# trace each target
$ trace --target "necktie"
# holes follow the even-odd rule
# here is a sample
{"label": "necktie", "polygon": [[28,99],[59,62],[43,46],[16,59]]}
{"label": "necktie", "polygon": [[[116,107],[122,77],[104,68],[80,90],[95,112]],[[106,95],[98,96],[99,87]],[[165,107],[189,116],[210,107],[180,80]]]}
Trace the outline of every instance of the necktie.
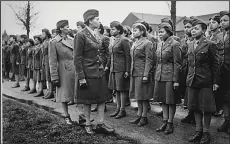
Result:
{"label": "necktie", "polygon": [[199,41],[195,41],[194,48],[195,51],[199,43]]}

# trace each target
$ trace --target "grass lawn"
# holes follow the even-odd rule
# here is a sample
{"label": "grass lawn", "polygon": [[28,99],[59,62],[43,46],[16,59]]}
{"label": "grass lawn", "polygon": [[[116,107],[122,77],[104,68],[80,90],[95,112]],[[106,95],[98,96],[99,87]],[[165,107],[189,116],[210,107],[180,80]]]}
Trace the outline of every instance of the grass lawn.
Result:
{"label": "grass lawn", "polygon": [[117,135],[107,136],[109,135],[98,134],[94,136],[89,135],[85,132],[84,128],[80,127],[76,122],[71,126],[67,125],[62,118],[51,114],[47,112],[28,105],[22,104],[16,101],[10,100],[3,97],[3,139],[3,144],[137,144],[138,142],[129,138]]}

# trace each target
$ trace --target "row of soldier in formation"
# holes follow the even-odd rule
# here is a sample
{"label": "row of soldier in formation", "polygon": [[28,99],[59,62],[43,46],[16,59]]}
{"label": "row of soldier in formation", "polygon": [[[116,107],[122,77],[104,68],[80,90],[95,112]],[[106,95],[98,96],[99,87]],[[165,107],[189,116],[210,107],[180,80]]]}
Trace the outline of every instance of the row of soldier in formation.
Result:
{"label": "row of soldier in formation", "polygon": [[[49,91],[44,98],[49,98],[53,97],[53,89],[57,88],[55,98],[56,102],[61,102],[67,124],[72,124],[70,116],[68,112],[68,103],[76,102],[78,109],[81,113],[78,120],[85,122],[85,129],[88,134],[94,134],[97,132],[113,133],[114,129],[109,127],[104,124],[104,117],[105,103],[111,100],[110,89],[115,91],[117,108],[110,116],[119,119],[126,116],[125,106],[128,99],[136,99],[138,107],[137,116],[129,123],[136,124],[141,127],[148,124],[147,112],[150,106],[148,101],[160,102],[162,106],[162,111],[159,115],[163,116],[163,124],[155,131],[170,135],[174,130],[173,120],[176,110],[176,104],[181,103],[181,98],[184,98],[184,104],[189,110],[188,115],[181,122],[194,122],[196,125],[196,131],[194,135],[189,138],[189,142],[210,143],[210,135],[209,130],[212,114],[218,112],[214,115],[219,115],[223,111],[225,121],[217,131],[229,133],[230,69],[229,26],[229,11],[222,11],[209,19],[209,26],[202,20],[195,17],[191,17],[187,18],[183,21],[185,29],[185,37],[181,40],[173,34],[173,25],[171,20],[167,18],[162,19],[158,27],[159,39],[154,38],[148,23],[141,20],[133,24],[132,29],[128,26],[122,26],[120,22],[116,21],[111,22],[110,27],[103,27],[99,20],[99,12],[93,8],[85,12],[83,16],[85,22],[78,22],[77,25],[81,29],[74,36],[70,32],[68,20],[62,20],[57,22],[56,28],[51,35],[47,29],[42,29],[42,35],[34,36],[34,40],[21,35],[21,41],[18,41],[14,35],[10,35],[10,41],[3,48],[3,64],[5,65],[4,74],[8,75],[9,71],[8,65],[11,64],[11,70],[15,76],[16,83],[13,87],[19,87],[19,74],[25,75],[26,81],[26,86],[22,91],[36,92],[36,82],[38,82],[40,90],[36,96],[42,96],[45,86],[44,82],[48,82],[48,87]],[[98,120],[97,126],[93,130],[90,118],[91,108],[91,104],[97,104]],[[204,36],[208,26],[211,31],[210,36]],[[32,83],[32,88],[29,87],[30,79]]]}

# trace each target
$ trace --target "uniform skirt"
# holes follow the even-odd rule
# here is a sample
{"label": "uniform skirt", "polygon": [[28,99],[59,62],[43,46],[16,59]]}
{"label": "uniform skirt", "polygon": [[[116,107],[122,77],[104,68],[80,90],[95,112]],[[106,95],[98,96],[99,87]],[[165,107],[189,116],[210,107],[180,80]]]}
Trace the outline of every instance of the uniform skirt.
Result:
{"label": "uniform skirt", "polygon": [[19,65],[16,65],[16,63],[12,63],[11,67],[12,65],[11,69],[12,67],[12,73],[17,74],[19,74]]}
{"label": "uniform skirt", "polygon": [[148,77],[148,81],[147,83],[143,83],[142,81],[143,77],[130,77],[130,89],[129,93],[130,99],[143,100],[147,100],[151,99],[153,94],[153,90],[154,82],[152,78],[152,75]]}
{"label": "uniform skirt", "polygon": [[33,70],[31,68],[27,68],[27,78],[29,79],[33,79]]}
{"label": "uniform skirt", "polygon": [[40,70],[34,70],[33,73],[33,80],[36,81],[41,82],[41,74]]}
{"label": "uniform skirt", "polygon": [[129,91],[129,87],[130,79],[128,78],[124,78],[124,76],[125,72],[110,72],[108,85],[109,89],[119,91]]}
{"label": "uniform skirt", "polygon": [[173,86],[173,82],[163,81],[155,81],[154,92],[154,101],[157,102],[161,102],[167,104],[177,104],[181,103],[181,101],[179,93],[175,90],[174,90]]}
{"label": "uniform skirt", "polygon": [[50,69],[49,64],[45,64],[45,69],[46,81],[47,81],[51,82]]}
{"label": "uniform skirt", "polygon": [[87,87],[83,89],[84,88],[80,88],[79,82],[78,78],[75,82],[75,102],[78,104],[97,104],[110,100],[112,98],[111,95],[108,94],[108,90],[107,83],[104,75],[102,78],[92,79],[86,79],[87,83]]}
{"label": "uniform skirt", "polygon": [[40,70],[41,76],[41,81],[46,81],[46,74],[45,65],[43,65],[42,68],[41,72]]}
{"label": "uniform skirt", "polygon": [[188,99],[188,109],[191,110],[195,111],[210,112],[215,112],[216,110],[215,98],[213,93],[212,88],[192,88],[188,87],[187,89]]}
{"label": "uniform skirt", "polygon": [[20,73],[20,75],[25,76],[27,76],[27,72],[26,65],[24,64],[20,64],[20,69],[19,67]]}

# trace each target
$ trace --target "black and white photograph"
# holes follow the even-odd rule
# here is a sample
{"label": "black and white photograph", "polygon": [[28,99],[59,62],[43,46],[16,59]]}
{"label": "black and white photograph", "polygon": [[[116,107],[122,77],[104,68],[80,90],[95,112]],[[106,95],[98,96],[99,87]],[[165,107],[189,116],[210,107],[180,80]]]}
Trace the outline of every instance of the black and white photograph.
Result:
{"label": "black and white photograph", "polygon": [[230,144],[230,57],[229,34],[229,1],[165,1],[160,1],[1,1],[1,121],[1,144]]}

